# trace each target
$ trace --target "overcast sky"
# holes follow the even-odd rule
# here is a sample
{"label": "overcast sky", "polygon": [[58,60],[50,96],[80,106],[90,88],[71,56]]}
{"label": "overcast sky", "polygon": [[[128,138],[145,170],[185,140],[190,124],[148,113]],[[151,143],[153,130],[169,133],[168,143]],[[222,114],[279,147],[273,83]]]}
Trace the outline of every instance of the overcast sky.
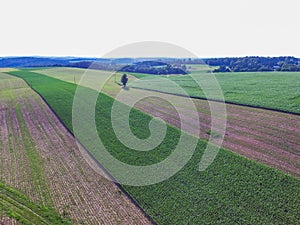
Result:
{"label": "overcast sky", "polygon": [[1,25],[0,48],[0,56],[40,55],[45,56],[86,56],[101,57],[112,50],[130,43],[144,41],[159,41],[166,42],[180,46],[194,53],[199,57],[212,57],[258,55],[269,56],[290,55],[300,57],[300,17],[298,0],[273,1],[263,0],[155,0],[148,1],[140,0],[87,0],[83,1],[69,0],[2,0],[1,5],[0,21]]}

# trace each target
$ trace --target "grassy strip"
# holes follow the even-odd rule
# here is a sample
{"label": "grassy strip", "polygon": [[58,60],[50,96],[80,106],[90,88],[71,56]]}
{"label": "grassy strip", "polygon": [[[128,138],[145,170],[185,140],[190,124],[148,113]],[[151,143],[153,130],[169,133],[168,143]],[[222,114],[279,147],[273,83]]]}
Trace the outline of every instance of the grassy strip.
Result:
{"label": "grassy strip", "polygon": [[[300,73],[290,72],[247,72],[243,73],[216,73],[214,75],[219,83],[225,97],[225,101],[234,103],[279,110],[296,113],[300,114]],[[144,78],[145,82],[136,84],[132,84],[137,87],[150,89],[172,93],[177,93],[179,90],[172,90],[168,85],[168,83],[160,81],[158,76],[155,76],[155,80],[153,75],[139,74],[131,74],[139,78]],[[195,81],[189,76],[171,76],[169,77],[163,76],[175,82],[187,92],[191,96],[204,98],[206,97],[201,89]],[[197,71],[191,73],[194,77],[202,82],[209,88],[209,83],[204,83],[211,74]]]}
{"label": "grassy strip", "polygon": [[[207,143],[200,140],[194,155],[186,166],[172,178],[158,184],[140,187],[123,186],[130,193],[152,218],[160,224],[300,224],[300,181],[297,179],[265,166],[244,158],[225,150],[221,150],[214,162],[205,172],[198,172],[198,164]],[[154,163],[162,160],[170,154],[178,139],[180,131],[169,126],[167,136],[161,145],[154,150],[147,152],[132,151],[121,144],[114,135],[110,120],[110,110],[113,102],[112,98],[101,94],[96,106],[96,114],[101,116],[96,117],[96,122],[101,139],[115,157],[127,163],[138,165],[145,165]],[[70,130],[72,130],[71,120],[72,116],[72,103],[76,85],[27,71],[11,72],[11,73],[26,80],[28,84],[41,94]],[[147,136],[147,126],[151,117],[136,110],[132,110],[131,121],[131,129],[141,137]],[[95,150],[93,154],[97,157],[101,157]],[[94,91],[86,88],[87,93]]]}
{"label": "grassy strip", "polygon": [[15,106],[16,113],[21,130],[21,132],[28,159],[30,164],[31,174],[36,191],[36,192],[40,194],[40,204],[43,204],[48,206],[52,208],[53,204],[49,188],[47,184],[44,172],[42,166],[42,160],[39,154],[36,150],[34,146],[34,143],[29,132],[21,112],[19,105]]}
{"label": "grassy strip", "polygon": [[36,205],[35,203],[31,202],[29,198],[23,195],[17,191],[11,188],[6,186],[0,182],[0,207],[4,214],[11,218],[13,218],[23,224],[71,224],[71,222],[61,218],[57,213],[48,207]]}

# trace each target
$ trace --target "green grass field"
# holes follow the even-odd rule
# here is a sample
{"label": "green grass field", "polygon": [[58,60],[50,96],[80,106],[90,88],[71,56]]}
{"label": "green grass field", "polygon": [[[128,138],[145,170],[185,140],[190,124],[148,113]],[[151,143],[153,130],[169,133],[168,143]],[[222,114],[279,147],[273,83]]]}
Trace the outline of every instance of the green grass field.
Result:
{"label": "green grass field", "polygon": [[[205,141],[199,140],[196,150],[192,158],[186,166],[174,176],[163,182],[154,185],[139,187],[123,186],[130,194],[158,224],[300,224],[300,180],[222,149],[213,163],[205,172],[198,172],[198,165],[206,145]],[[110,111],[113,103],[113,99],[101,93],[96,106],[96,123],[100,137],[113,156],[127,163],[135,165],[146,165],[161,161],[171,153],[179,138],[180,130],[168,126],[167,134],[162,144],[152,151],[146,152],[140,152],[129,149],[117,139],[112,129]],[[41,95],[59,116],[68,128],[72,131],[72,106],[76,85],[28,71],[24,70],[9,73],[22,78]],[[130,119],[131,128],[138,137],[145,138],[149,134],[148,125],[151,117],[133,108]],[[97,157],[101,157],[95,149],[88,149]],[[87,95],[95,91],[86,88]]]}
{"label": "green grass field", "polygon": [[[292,72],[254,72],[252,73],[215,73],[214,75],[219,83],[225,97],[225,101],[234,103],[280,110],[288,112],[291,112],[300,114],[300,73]],[[169,85],[165,82],[164,82],[156,76],[143,74],[132,74],[139,78],[143,78],[145,82],[140,82],[137,84],[132,84],[132,86],[173,93],[177,93],[177,90],[170,89]],[[174,76],[164,77],[175,82],[185,90],[188,95],[205,98],[206,97],[201,89],[191,77],[192,76]],[[210,83],[207,78],[212,74],[196,71],[192,71],[190,74],[209,88]]]}

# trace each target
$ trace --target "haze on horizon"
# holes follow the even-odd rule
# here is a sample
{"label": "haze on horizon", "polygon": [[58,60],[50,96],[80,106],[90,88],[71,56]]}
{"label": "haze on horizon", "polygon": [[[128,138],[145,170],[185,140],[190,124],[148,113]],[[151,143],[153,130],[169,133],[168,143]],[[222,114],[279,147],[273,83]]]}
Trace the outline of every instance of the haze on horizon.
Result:
{"label": "haze on horizon", "polygon": [[[121,0],[101,1],[88,0],[83,2],[50,0],[43,1],[33,0],[24,1],[16,0],[2,2],[2,11],[0,15],[1,27],[0,56],[65,56],[88,57],[101,57],[113,50],[124,45],[142,41],[159,41],[174,44],[191,51],[200,58],[250,56],[291,56],[300,57],[300,53],[298,47],[300,38],[298,5],[298,1],[294,0],[279,1],[239,0],[190,0],[177,2],[168,0],[164,1],[154,0],[150,2],[144,2],[136,0],[120,1]],[[149,55],[150,58],[159,55]],[[141,57],[132,55],[129,57]]]}

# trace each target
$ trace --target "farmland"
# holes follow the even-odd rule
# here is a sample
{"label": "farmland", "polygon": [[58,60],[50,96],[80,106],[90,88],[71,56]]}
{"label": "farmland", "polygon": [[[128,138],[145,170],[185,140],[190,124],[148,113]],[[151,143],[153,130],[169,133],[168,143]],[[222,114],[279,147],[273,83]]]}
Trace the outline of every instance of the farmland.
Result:
{"label": "farmland", "polygon": [[[121,78],[122,74],[120,73],[116,73],[111,71],[91,70],[90,69],[87,75],[88,82],[85,83],[89,84],[86,86],[92,89],[97,90],[98,90],[99,86],[99,84],[105,84],[102,91],[112,96],[115,96],[119,89],[116,85],[115,81],[119,82]],[[37,73],[38,73],[59,79],[70,83],[77,84],[78,84],[84,75],[85,70],[76,68],[49,68],[45,69],[38,69],[33,71]],[[96,78],[99,79],[99,83],[95,82]],[[131,77],[132,80],[135,77]]]}
{"label": "farmland", "polygon": [[[240,104],[265,108],[281,110],[287,112],[291,112],[300,114],[300,73],[296,72],[254,72],[252,73],[248,72],[246,73],[218,73],[214,74],[224,94],[225,101]],[[179,84],[183,88],[184,88],[188,95],[198,97],[205,98],[204,94],[195,81],[189,76],[170,76],[169,79]],[[168,87],[167,83],[162,80],[157,78],[153,79],[153,76],[142,75],[145,82],[139,82],[138,85],[134,84],[133,86],[172,93],[176,93],[178,90],[173,90]],[[191,74],[195,79],[201,81],[205,85],[209,85],[208,77],[212,75],[201,71],[192,71]],[[141,74],[136,76],[141,77]]]}
{"label": "farmland", "polygon": [[[227,104],[227,128],[223,145],[228,149],[246,157],[268,165],[281,170],[287,173],[300,177],[300,160],[299,156],[300,148],[299,144],[300,142],[299,130],[300,124],[299,116],[264,110]],[[180,120],[173,108],[160,99],[153,99],[149,98],[137,103],[135,107],[144,112],[156,117],[160,117],[172,125],[180,129]],[[198,111],[198,116],[201,120],[200,123],[200,135],[197,134],[198,131],[192,123],[184,130],[192,134],[208,141],[211,123],[211,112],[207,101],[199,99],[193,99],[194,103]],[[53,68],[35,71],[43,74],[73,83],[74,74],[78,81],[84,72],[83,70],[66,68]],[[114,76],[106,84],[102,91],[111,96],[115,97],[120,87],[114,83]],[[135,89],[131,89],[128,98],[134,98],[146,93],[151,97],[151,91]],[[93,71],[88,75],[92,76],[99,76],[106,80],[111,73],[103,71]],[[174,96],[177,106],[184,110],[186,102],[185,97]],[[185,110],[185,120],[190,121],[196,121],[195,115],[189,113]],[[89,82],[91,88],[96,90],[98,85],[94,82]],[[166,94],[160,92],[161,99],[166,99]],[[131,77],[131,81],[135,78]],[[118,80],[120,76],[118,73]]]}
{"label": "farmland", "polygon": [[[226,102],[277,110],[300,114],[300,73],[296,72],[246,72],[244,73],[216,73],[214,74],[223,92]],[[132,87],[144,88],[154,90],[170,93],[177,93],[177,90],[170,89],[169,85],[163,79],[168,79],[177,83],[186,91],[188,95],[202,98],[206,97],[201,89],[191,76],[161,76],[163,80],[156,76],[145,74],[129,73],[135,77],[142,78],[143,82],[128,84]],[[47,69],[37,70],[36,72],[69,82],[74,83],[78,83],[85,71],[81,69],[71,68],[51,68]],[[196,80],[200,80],[205,85],[209,84],[207,77],[212,75],[206,72],[213,68],[200,65],[190,65],[191,69],[191,74]],[[105,71],[94,71],[90,70],[89,75],[92,79],[96,76],[103,77],[103,83],[108,76],[113,75],[111,81],[120,80],[121,75],[117,73]],[[113,91],[114,88],[111,82],[108,82],[105,87],[107,90],[103,90],[110,95],[113,95],[108,90]],[[94,83],[90,82],[90,88],[97,89]],[[134,80],[132,77],[130,80]]]}
{"label": "farmland", "polygon": [[[222,146],[228,149],[246,157],[268,165],[300,178],[300,160],[299,156],[300,148],[299,144],[300,142],[299,130],[300,124],[299,116],[271,111],[227,104],[227,127],[224,140]],[[211,119],[211,110],[207,101],[195,99],[193,101],[198,110],[198,114],[194,114],[186,110],[184,115],[180,118],[172,106],[165,103],[163,99],[167,99],[167,94],[159,93],[159,98],[149,98],[137,103],[135,107],[149,114],[163,119],[175,127],[180,128],[180,120],[183,119],[188,122],[184,128],[185,131],[200,138],[208,140],[210,135]],[[176,106],[184,110],[186,106],[186,98],[174,95]],[[146,90],[131,90],[129,97],[140,96]],[[200,134],[197,126],[192,122],[197,120],[196,117],[200,118]],[[147,94],[151,97],[151,91]]]}
{"label": "farmland", "polygon": [[[160,224],[282,224],[300,224],[299,212],[300,198],[300,181],[296,178],[242,157],[223,149],[219,153],[213,164],[204,172],[198,172],[197,166],[206,145],[205,141],[199,140],[197,148],[191,161],[179,172],[171,178],[158,184],[143,187],[123,186],[133,196],[152,218]],[[173,148],[174,140],[178,139],[180,131],[169,125],[167,135],[162,144],[152,151],[140,153],[126,148],[116,138],[111,125],[110,110],[112,106],[113,99],[101,93],[96,106],[97,115],[102,115],[95,118],[99,134],[112,154],[123,161],[135,165],[145,165],[160,161],[169,155]],[[11,73],[22,78],[47,101],[69,129],[72,130],[72,102],[75,91],[76,85],[28,71],[12,72]],[[139,120],[130,124],[137,135],[143,136],[151,117],[137,110],[132,109],[132,117]],[[97,157],[97,151],[91,152]],[[85,89],[90,93],[95,90]]]}
{"label": "farmland", "polygon": [[13,224],[17,221],[27,223],[42,220],[38,224],[43,224],[43,218],[51,224],[55,224],[54,220],[58,220],[57,224],[61,223],[58,214],[76,224],[151,224],[145,216],[117,186],[112,182],[95,172],[85,160],[79,150],[74,138],[60,122],[60,121],[36,93],[21,79],[0,73],[1,106],[0,115],[1,120],[0,133],[1,150],[0,165],[0,182],[1,205],[6,211],[0,213],[2,221],[9,221]]}
{"label": "farmland", "polygon": [[0,183],[0,204],[1,208],[0,215],[1,220],[0,221],[1,224],[16,224],[19,222],[23,224],[71,224],[70,222],[59,217],[57,213],[51,209],[46,207],[37,205],[32,202],[29,198],[23,195],[19,192],[11,188],[6,186],[2,183]]}

